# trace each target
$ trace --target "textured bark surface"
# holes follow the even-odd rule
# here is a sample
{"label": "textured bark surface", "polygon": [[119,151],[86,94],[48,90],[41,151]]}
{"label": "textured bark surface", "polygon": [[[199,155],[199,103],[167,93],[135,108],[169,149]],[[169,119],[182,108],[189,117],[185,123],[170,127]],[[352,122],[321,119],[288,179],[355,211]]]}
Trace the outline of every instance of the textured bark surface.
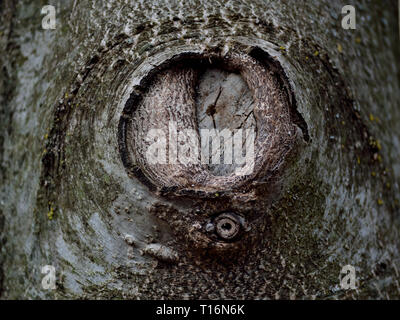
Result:
{"label": "textured bark surface", "polygon": [[[0,267],[0,294],[2,299],[25,298],[297,298],[400,298],[399,208],[400,146],[400,55],[397,2],[356,1],[357,30],[341,29],[342,1],[151,1],[55,1],[57,9],[57,30],[42,30],[40,10],[47,3],[5,0],[0,3]],[[237,49],[258,59],[268,59],[283,72],[291,93],[288,98],[304,123],[301,128],[304,138],[271,182],[258,186],[254,197],[240,197],[240,192],[225,192],[177,194],[170,190],[151,189],[126,167],[126,159],[120,154],[121,118],[127,105],[154,89],[155,83],[145,81],[180,54],[202,55],[214,52],[226,53]],[[241,228],[250,230],[235,242],[222,242],[203,233],[200,227],[217,212],[234,211],[247,220]],[[340,269],[348,263],[356,267],[358,290],[343,291],[339,286]],[[41,287],[43,265],[55,265],[58,290],[48,291]]]}

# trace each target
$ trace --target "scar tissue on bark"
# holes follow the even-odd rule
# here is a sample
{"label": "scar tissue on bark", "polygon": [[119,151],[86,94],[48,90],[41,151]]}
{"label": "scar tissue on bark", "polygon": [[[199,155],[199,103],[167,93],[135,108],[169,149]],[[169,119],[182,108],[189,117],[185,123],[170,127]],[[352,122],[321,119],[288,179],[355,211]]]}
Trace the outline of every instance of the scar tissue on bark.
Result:
{"label": "scar tissue on bark", "polygon": [[176,251],[166,246],[159,244],[149,244],[144,247],[143,252],[145,254],[147,254],[161,261],[172,263],[174,263],[178,261],[179,260],[179,256]]}
{"label": "scar tissue on bark", "polygon": [[[123,152],[122,157],[129,158],[134,167],[133,172],[142,175],[154,186],[162,190],[169,189],[177,191],[213,193],[226,190],[245,192],[258,183],[270,182],[277,176],[289,153],[303,136],[294,116],[290,96],[280,81],[281,75],[267,64],[241,52],[231,52],[223,56],[216,53],[211,53],[178,60],[153,75],[149,81],[147,89],[126,116],[130,119],[124,127]],[[150,129],[156,128],[168,133],[170,121],[175,121],[178,130],[193,129],[197,134],[197,140],[201,139],[199,133],[200,128],[234,129],[251,127],[255,129],[254,162],[254,169],[249,175],[236,175],[233,171],[234,167],[214,167],[203,164],[184,164],[180,163],[152,164],[148,163],[145,156],[149,143],[145,138]]]}

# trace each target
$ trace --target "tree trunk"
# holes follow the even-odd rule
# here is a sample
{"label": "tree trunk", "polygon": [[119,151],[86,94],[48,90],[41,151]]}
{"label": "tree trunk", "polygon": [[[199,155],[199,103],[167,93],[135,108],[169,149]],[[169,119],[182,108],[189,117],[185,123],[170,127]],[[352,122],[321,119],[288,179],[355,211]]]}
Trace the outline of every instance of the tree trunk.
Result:
{"label": "tree trunk", "polygon": [[[56,30],[42,30],[42,3],[5,0],[0,5],[0,132],[0,295],[2,299],[84,298],[249,299],[399,298],[400,250],[399,246],[400,108],[400,52],[397,2],[356,1],[356,29],[342,29],[342,1],[157,1],[56,1]],[[149,165],[142,133],[151,127],[168,128],[170,119],[193,128],[256,127],[254,172],[243,176],[233,176],[237,167]],[[341,288],[341,270],[346,264],[356,267],[356,289]],[[42,266],[55,266],[56,290],[46,290],[42,285]]]}

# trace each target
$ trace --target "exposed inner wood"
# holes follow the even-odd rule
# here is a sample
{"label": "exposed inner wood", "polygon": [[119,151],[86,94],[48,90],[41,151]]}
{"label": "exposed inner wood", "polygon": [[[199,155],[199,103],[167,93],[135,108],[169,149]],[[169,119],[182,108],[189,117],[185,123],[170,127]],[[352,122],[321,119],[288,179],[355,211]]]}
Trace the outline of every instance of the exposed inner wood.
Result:
{"label": "exposed inner wood", "polygon": [[[215,68],[209,68],[201,76],[199,80],[196,101],[196,107],[199,129],[217,129],[216,132],[220,133],[224,129],[228,129],[233,132],[236,129],[246,129],[253,128],[256,133],[256,122],[253,114],[254,100],[250,90],[240,74],[226,71]],[[234,162],[231,164],[224,164],[224,148],[225,142],[220,134],[219,135],[221,148],[220,157],[220,164],[212,164],[213,149],[210,147],[210,163],[207,168],[216,176],[223,176],[233,173],[236,168],[243,166]],[[232,135],[228,140],[228,144],[232,145]]]}
{"label": "exposed inner wood", "polygon": [[[206,60],[211,62],[207,64],[195,60],[191,63],[177,63],[157,73],[132,116],[132,126],[128,133],[129,147],[135,163],[152,183],[159,187],[174,187],[180,189],[204,191],[229,190],[240,188],[245,184],[249,185],[254,180],[261,182],[278,171],[288,153],[301,133],[292,118],[289,103],[273,71],[252,57],[241,54],[232,53],[223,57],[210,55]],[[204,162],[204,158],[211,160],[216,152],[210,152],[209,157],[204,157],[204,148],[203,129],[216,129],[215,134],[223,136],[229,141],[240,128],[242,136],[236,141],[237,147],[242,143],[242,162],[231,156],[232,162],[226,161],[225,156],[235,152],[223,147],[230,146],[222,143],[219,148],[221,164]],[[251,140],[247,134],[254,134],[254,155],[249,157],[251,148],[246,147]],[[223,129],[230,130],[228,135]]]}

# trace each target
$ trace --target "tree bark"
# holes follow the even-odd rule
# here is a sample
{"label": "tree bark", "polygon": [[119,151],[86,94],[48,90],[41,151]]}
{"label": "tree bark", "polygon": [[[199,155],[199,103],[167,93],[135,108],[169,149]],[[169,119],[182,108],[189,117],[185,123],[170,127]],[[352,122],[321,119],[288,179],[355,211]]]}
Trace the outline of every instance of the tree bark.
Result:
{"label": "tree bark", "polygon": [[[339,1],[162,1],[53,1],[57,9],[56,30],[42,30],[41,2],[5,0],[0,5],[0,180],[0,298],[5,299],[87,298],[146,299],[253,299],[400,298],[399,208],[400,146],[400,50],[397,0],[378,3],[364,0],[356,2],[357,25],[355,30],[341,28],[343,2]],[[175,188],[169,176],[157,186],[157,170],[149,171],[132,160],[123,146],[125,135],[124,118],[134,122],[133,109],[155,86],[154,77],[173,66],[179,58],[208,57],[216,55],[223,60],[232,52],[260,61],[269,71],[288,106],[286,117],[292,121],[284,135],[300,137],[267,150],[260,164],[260,174],[236,188],[227,183],[205,189],[206,181],[192,190]],[[232,242],[209,236],[201,230],[223,211],[225,221],[240,221],[243,235]],[[340,271],[347,264],[356,268],[357,290],[343,290],[340,286]],[[42,268],[45,264],[55,266],[57,283],[56,290],[44,290]],[[229,97],[235,97],[234,80],[224,82],[228,92],[213,108],[232,108]],[[268,99],[251,86],[251,73],[247,79],[251,92],[261,99]],[[171,94],[185,89],[171,83]],[[265,121],[256,115],[252,121]],[[191,171],[181,173],[186,179]]]}

